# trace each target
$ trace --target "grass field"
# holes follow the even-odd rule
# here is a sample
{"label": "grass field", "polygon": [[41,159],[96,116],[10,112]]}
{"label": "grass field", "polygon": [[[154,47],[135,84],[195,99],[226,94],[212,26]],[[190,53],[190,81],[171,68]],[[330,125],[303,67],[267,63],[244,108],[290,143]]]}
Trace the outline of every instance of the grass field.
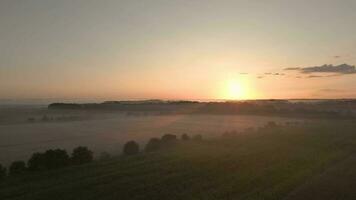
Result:
{"label": "grass field", "polygon": [[[339,164],[350,162],[356,151],[356,125],[349,121],[332,121],[295,126],[282,126],[274,128],[262,128],[254,132],[212,139],[207,139],[201,142],[181,142],[175,146],[155,153],[143,153],[139,155],[130,157],[117,157],[107,161],[97,161],[92,164],[6,178],[0,185],[0,199],[105,199],[221,199],[310,199],[302,197],[313,197],[313,199],[325,199],[323,195],[318,196],[319,188],[325,188],[324,179],[330,182],[337,182],[346,186],[352,184],[356,174],[352,164]],[[334,188],[331,194],[340,199],[351,199],[356,192],[342,188]],[[346,191],[350,194],[338,194]],[[338,175],[346,171],[342,177]]]}

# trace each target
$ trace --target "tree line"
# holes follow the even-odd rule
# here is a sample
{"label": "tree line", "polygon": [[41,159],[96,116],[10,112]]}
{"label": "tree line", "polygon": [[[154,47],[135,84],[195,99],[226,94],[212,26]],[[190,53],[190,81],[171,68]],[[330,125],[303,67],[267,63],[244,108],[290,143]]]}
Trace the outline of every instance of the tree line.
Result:
{"label": "tree line", "polygon": [[72,165],[79,165],[87,163],[93,161],[93,152],[86,147],[82,146],[73,149],[71,156],[68,154],[66,150],[60,149],[50,149],[44,152],[39,152],[33,153],[29,160],[25,164],[25,161],[16,161],[12,162],[8,169],[0,164],[0,179],[8,175],[11,176],[21,174],[28,172],[48,170],[61,168]]}
{"label": "tree line", "polygon": [[[80,146],[72,150],[72,152],[70,156],[65,149],[50,149],[44,152],[39,152],[33,153],[29,160],[27,162],[23,161],[15,161],[11,163],[8,169],[0,164],[0,180],[8,176],[12,176],[29,172],[49,170],[61,168],[69,166],[80,165],[92,162],[94,157],[93,156],[93,152],[86,147]],[[179,140],[177,136],[172,134],[166,134],[159,138],[151,138],[146,145],[143,150],[143,151],[148,153],[153,152],[169,147],[173,146],[178,143]],[[127,141],[123,147],[123,156],[129,156],[138,154],[141,152],[139,144],[135,141]],[[181,134],[181,141],[201,141],[203,137],[199,134],[192,137],[186,134]],[[101,159],[107,159],[111,157],[109,153],[101,153]]]}

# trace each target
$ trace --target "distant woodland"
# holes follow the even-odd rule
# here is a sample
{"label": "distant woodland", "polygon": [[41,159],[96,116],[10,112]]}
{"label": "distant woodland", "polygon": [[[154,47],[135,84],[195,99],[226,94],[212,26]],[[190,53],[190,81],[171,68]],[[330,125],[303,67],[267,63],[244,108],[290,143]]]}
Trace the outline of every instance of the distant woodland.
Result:
{"label": "distant woodland", "polygon": [[109,101],[101,103],[75,104],[77,103],[53,103],[48,106],[49,109],[91,110],[116,111],[122,111],[127,112],[128,115],[140,115],[156,114],[160,115],[165,114],[227,114],[231,115],[238,114],[267,115],[274,115],[298,117],[319,117],[354,118],[356,111],[356,100],[308,100],[304,101],[274,100],[262,100],[240,101],[214,102],[182,101],[144,100],[146,101]]}

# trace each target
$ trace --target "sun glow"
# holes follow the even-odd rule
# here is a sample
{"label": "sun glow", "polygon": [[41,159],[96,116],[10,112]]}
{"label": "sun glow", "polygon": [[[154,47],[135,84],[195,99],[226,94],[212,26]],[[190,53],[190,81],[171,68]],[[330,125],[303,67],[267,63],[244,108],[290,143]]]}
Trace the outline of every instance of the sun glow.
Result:
{"label": "sun glow", "polygon": [[233,100],[240,100],[247,99],[249,98],[249,94],[247,86],[245,82],[240,80],[229,80],[231,81],[227,81],[224,87],[224,99]]}

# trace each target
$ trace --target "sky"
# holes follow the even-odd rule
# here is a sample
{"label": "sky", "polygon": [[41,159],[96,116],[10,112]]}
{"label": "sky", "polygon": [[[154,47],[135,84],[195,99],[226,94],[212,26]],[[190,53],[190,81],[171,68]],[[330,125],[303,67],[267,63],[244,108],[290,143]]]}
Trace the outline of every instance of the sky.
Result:
{"label": "sky", "polygon": [[0,0],[0,99],[95,99],[108,100],[131,99],[244,99],[295,98],[356,98],[356,71],[354,67],[356,63],[356,0],[271,0],[267,1],[257,0],[123,0]]}

